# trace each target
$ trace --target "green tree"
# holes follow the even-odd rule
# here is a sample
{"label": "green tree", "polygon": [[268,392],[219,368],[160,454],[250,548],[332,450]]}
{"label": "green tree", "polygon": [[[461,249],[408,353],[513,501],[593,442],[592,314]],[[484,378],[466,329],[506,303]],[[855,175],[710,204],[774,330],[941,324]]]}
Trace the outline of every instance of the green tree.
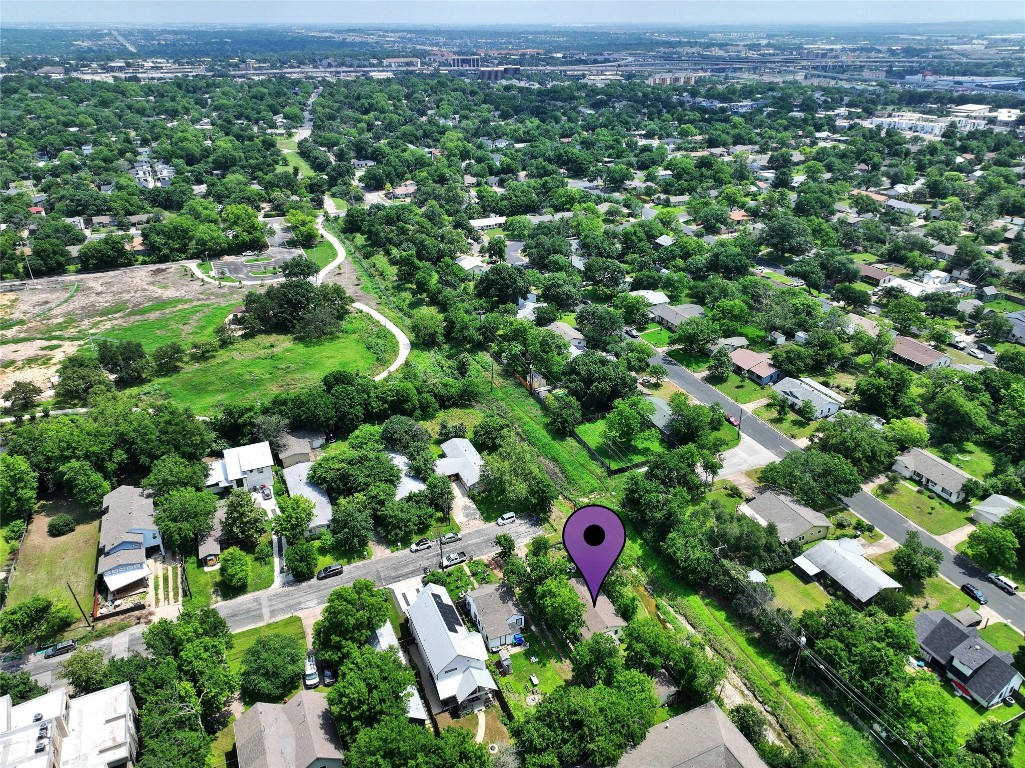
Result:
{"label": "green tree", "polygon": [[339,587],[331,592],[321,618],[313,626],[313,644],[318,656],[322,661],[336,666],[356,648],[365,644],[367,638],[387,620],[387,593],[379,590],[373,582],[365,579],[358,579],[350,586]]}
{"label": "green tree", "polygon": [[225,539],[229,541],[241,541],[244,547],[253,548],[266,531],[266,516],[264,511],[256,505],[250,493],[242,488],[234,488],[230,493],[227,499],[222,527],[222,532]]}
{"label": "green tree", "polygon": [[328,702],[334,722],[344,743],[351,744],[362,730],[374,727],[388,718],[405,716],[410,686],[415,684],[415,677],[410,667],[403,662],[394,649],[378,650],[365,645],[358,647],[347,656],[338,670],[338,680],[328,693]]}
{"label": "green tree", "polygon": [[689,352],[696,354],[702,354],[722,338],[721,333],[717,325],[707,317],[691,317],[678,325],[677,330],[670,338],[670,343],[680,347]]}
{"label": "green tree", "polygon": [[278,499],[279,513],[271,521],[273,531],[279,535],[284,536],[289,543],[295,543],[305,540],[311,523],[315,515],[313,502],[305,497],[297,495]]}
{"label": "green tree", "polygon": [[317,550],[311,542],[301,541],[291,545],[286,549],[284,558],[287,569],[296,581],[305,581],[310,579],[314,576],[318,560]]}
{"label": "green tree", "polygon": [[654,405],[638,396],[617,400],[612,410],[606,417],[603,438],[613,449],[629,451],[640,434],[650,428],[649,416],[655,412]]}
{"label": "green tree", "polygon": [[553,575],[535,588],[535,603],[541,618],[549,627],[557,627],[568,638],[575,638],[583,625],[584,606],[577,593],[566,579]]}
{"label": "green tree", "polygon": [[550,394],[546,396],[546,401],[549,423],[556,432],[563,435],[570,435],[583,419],[582,411],[579,403],[572,395],[564,394],[557,397]]}
{"label": "green tree", "polygon": [[68,682],[74,687],[76,695],[80,696],[100,690],[106,687],[106,661],[102,649],[87,649],[83,648],[77,650],[69,656],[59,665],[57,675]]}
{"label": "green tree", "polygon": [[924,448],[928,443],[928,431],[925,425],[911,418],[904,418],[891,421],[885,425],[884,430],[888,439],[900,452],[913,447]]}
{"label": "green tree", "polygon": [[0,516],[5,522],[28,518],[35,509],[39,481],[38,476],[25,457],[9,453],[0,453]]}
{"label": "green tree", "polygon": [[915,381],[915,375],[904,366],[880,364],[874,366],[870,373],[859,378],[855,385],[855,395],[860,410],[876,415],[888,420],[916,415],[920,412],[920,406],[912,386]]}
{"label": "green tree", "polygon": [[103,368],[115,376],[118,386],[130,386],[141,382],[145,379],[149,365],[149,359],[139,341],[123,340],[119,341],[103,339],[98,346],[98,359]]}
{"label": "green tree", "polygon": [[774,250],[778,255],[800,257],[808,253],[814,246],[814,239],[808,225],[798,218],[788,215],[778,215],[769,222],[763,231],[761,239],[763,243]]}
{"label": "green tree", "polygon": [[48,689],[33,680],[29,671],[24,670],[14,673],[0,671],[0,697],[7,695],[11,696],[13,706],[38,697],[46,693]]}
{"label": "green tree", "polygon": [[182,553],[194,545],[198,536],[203,536],[212,531],[216,500],[211,494],[191,488],[181,488],[171,492],[155,501],[156,512],[155,519],[163,540]]}
{"label": "green tree", "polygon": [[75,460],[66,463],[59,468],[58,474],[63,490],[76,501],[89,508],[95,508],[99,507],[103,499],[111,490],[109,483],[85,461]]}
{"label": "green tree", "polygon": [[177,342],[169,342],[154,349],[152,356],[153,365],[156,372],[161,375],[168,376],[180,370],[184,362],[186,350],[182,345]]}
{"label": "green tree", "polygon": [[626,664],[633,669],[650,674],[667,666],[672,660],[675,642],[673,637],[655,620],[647,616],[635,616],[628,624],[623,633],[623,639],[626,649]]}
{"label": "green tree", "polygon": [[17,413],[33,409],[43,390],[33,383],[26,381],[15,381],[11,386],[2,396],[8,403],[7,408],[8,412]]}
{"label": "green tree", "polygon": [[980,524],[968,537],[964,552],[973,560],[984,566],[1004,570],[1013,569],[1017,561],[1019,543],[1013,532],[999,526],[994,525]]}
{"label": "green tree", "polygon": [[262,702],[276,703],[286,698],[297,688],[305,667],[305,650],[295,637],[279,633],[271,633],[260,638],[259,642],[254,644],[246,650],[242,658],[240,675],[242,699],[248,703]]}
{"label": "green tree", "polygon": [[0,635],[10,648],[18,652],[33,644],[41,645],[58,637],[62,631],[74,622],[75,616],[71,608],[64,604],[55,604],[48,598],[37,596],[6,608],[0,615]]}
{"label": "green tree", "polygon": [[903,715],[903,725],[913,740],[918,740],[922,746],[935,756],[944,758],[954,754],[961,745],[960,731],[962,720],[949,695],[934,679],[917,677],[899,693],[898,700],[899,710]]}
{"label": "green tree", "polygon": [[770,463],[762,470],[760,481],[764,484],[773,486],[793,494],[800,500],[811,507],[820,509],[835,505],[838,496],[852,496],[860,490],[861,479],[855,467],[844,457],[818,450],[791,452],[779,461]]}
{"label": "green tree", "polygon": [[239,588],[247,585],[250,576],[251,566],[249,558],[239,547],[229,547],[222,552],[220,558],[220,579],[231,588]]}
{"label": "green tree", "polygon": [[341,551],[349,553],[360,553],[365,550],[373,534],[373,518],[369,506],[361,499],[353,498],[346,500],[341,500],[333,507],[330,529],[336,544]]}
{"label": "green tree", "polygon": [[148,475],[142,480],[142,487],[153,492],[155,497],[160,498],[178,489],[204,490],[207,476],[206,464],[200,461],[187,460],[173,453],[168,453],[157,459],[153,464]]}
{"label": "green tree", "polygon": [[917,530],[910,530],[906,535],[904,543],[897,548],[893,555],[893,565],[895,570],[899,575],[908,580],[921,581],[936,576],[943,559],[941,551],[935,548],[926,546],[922,543],[920,535]]}
{"label": "green tree", "polygon": [[623,315],[618,311],[600,304],[591,304],[582,308],[576,315],[576,321],[577,327],[585,340],[589,349],[604,350],[612,343],[621,337],[624,325]]}
{"label": "green tree", "polygon": [[71,515],[64,513],[60,513],[51,518],[47,525],[47,533],[52,537],[59,537],[69,534],[75,530],[76,524],[74,519]]}
{"label": "green tree", "polygon": [[590,687],[598,684],[612,685],[616,677],[624,668],[624,660],[618,644],[615,639],[603,633],[598,633],[574,645],[571,655],[571,661],[574,680]]}
{"label": "green tree", "polygon": [[729,709],[728,716],[737,728],[750,743],[756,745],[763,741],[768,721],[763,711],[751,703],[743,703]]}
{"label": "green tree", "polygon": [[868,415],[841,413],[822,424],[817,445],[819,449],[844,457],[856,467],[863,477],[874,475],[891,467],[898,451],[884,431],[877,428]]}
{"label": "green tree", "polygon": [[534,448],[525,442],[508,441],[486,456],[479,486],[480,494],[501,508],[523,510],[537,514],[546,519],[551,514],[551,507],[557,497],[557,490],[538,460]]}
{"label": "green tree", "polygon": [[383,768],[387,766],[422,766],[426,768],[447,768],[454,766],[461,768],[486,768],[490,765],[487,748],[483,745],[474,743],[473,734],[465,729],[457,728],[445,728],[439,737],[434,737],[428,729],[409,722],[404,716],[390,718],[373,727],[361,730],[346,752],[345,759],[347,768]]}
{"label": "green tree", "polygon": [[712,354],[708,370],[709,377],[719,381],[725,381],[733,369],[733,363],[728,348],[722,345]]}

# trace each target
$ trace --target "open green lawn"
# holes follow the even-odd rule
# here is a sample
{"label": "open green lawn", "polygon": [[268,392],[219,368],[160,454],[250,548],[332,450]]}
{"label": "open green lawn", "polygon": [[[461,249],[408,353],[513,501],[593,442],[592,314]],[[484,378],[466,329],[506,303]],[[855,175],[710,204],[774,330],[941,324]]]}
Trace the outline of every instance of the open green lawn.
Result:
{"label": "open green lawn", "polygon": [[[295,616],[290,616],[281,620],[233,634],[234,642],[233,648],[228,652],[227,659],[229,668],[236,673],[240,670],[242,659],[246,651],[264,637],[271,634],[283,634],[295,638],[304,648],[308,647],[301,617]],[[296,680],[296,688],[300,685],[301,680]]]}
{"label": "open green lawn", "polygon": [[957,694],[953,685],[950,680],[942,681],[942,688],[949,694],[961,725],[961,738],[964,739],[986,719],[992,719],[1005,723],[1023,712],[1021,705],[1016,704],[1009,706],[1002,704],[988,710],[977,704]]}
{"label": "open green lawn", "polygon": [[359,332],[361,328],[382,332],[382,343],[392,342],[389,360],[394,358],[396,343],[391,335],[369,318],[359,315],[346,320],[344,332],[333,338],[311,343],[298,343],[289,337],[280,335],[265,335],[242,340],[206,360],[188,363],[181,371],[169,377],[157,379],[133,390],[138,394],[169,398],[190,406],[199,414],[208,414],[228,402],[269,396],[277,392],[291,390],[320,381],[324,375],[334,370],[357,371],[367,373],[376,372],[385,366],[375,363],[375,356],[361,339]]}
{"label": "open green lawn", "polygon": [[966,607],[978,610],[979,604],[962,592],[959,588],[940,576],[932,577],[923,581],[908,581],[898,576],[893,566],[893,550],[869,558],[891,577],[903,584],[905,593],[912,600],[912,610],[907,614],[910,618],[921,611],[937,609],[953,614]]}
{"label": "open green lawn", "polygon": [[682,365],[689,370],[693,372],[700,372],[706,370],[710,363],[710,356],[703,353],[694,353],[686,351],[682,349],[672,349],[666,354],[673,360]]}
{"label": "open green lawn", "polygon": [[785,570],[767,577],[769,583],[775,591],[775,602],[779,605],[791,609],[796,617],[808,610],[815,610],[825,607],[830,598],[818,583],[806,583],[790,570]]}
{"label": "open green lawn", "polygon": [[1014,653],[1021,645],[1025,644],[1025,637],[1019,632],[1004,622],[997,622],[980,629],[980,636],[998,650]]}
{"label": "open green lawn", "polygon": [[754,409],[754,414],[771,425],[783,434],[793,439],[808,437],[816,431],[818,425],[816,420],[809,422],[801,418],[794,411],[789,410],[785,418],[780,419],[776,410],[766,405]]}
{"label": "open green lawn", "polygon": [[[73,502],[63,499],[50,499],[41,502],[29,525],[13,576],[7,603],[12,606],[38,596],[50,598],[56,603],[64,603],[72,608],[80,624],[81,619],[67,586],[69,582],[82,607],[89,611],[93,604],[98,543],[100,512],[87,510]],[[72,514],[78,525],[72,533],[56,538],[48,536],[47,525],[52,517],[60,513]]]}
{"label": "open green lawn", "polygon": [[877,486],[872,493],[884,501],[898,512],[934,535],[944,534],[961,527],[971,521],[971,510],[964,506],[955,506],[938,497],[930,499],[928,493],[919,493],[904,482],[898,482],[896,491],[889,495],[884,495]]}
{"label": "open green lawn", "polygon": [[1014,744],[1014,750],[1011,761],[1012,768],[1025,768],[1025,728],[1019,728],[1015,737]]}
{"label": "open green lawn", "polygon": [[207,768],[226,768],[230,765],[235,767],[238,763],[235,747],[235,738],[233,726],[235,716],[231,715],[225,727],[216,733],[211,744],[211,750],[207,757]]}
{"label": "open green lawn", "polygon": [[339,551],[336,547],[329,548],[325,547],[321,541],[318,540],[313,542],[318,557],[317,568],[318,570],[334,563],[339,563],[344,565],[369,558],[371,554],[369,547],[362,552],[353,554]]}
{"label": "open green lawn", "polygon": [[[993,459],[986,449],[969,442],[960,448],[955,456],[951,459],[951,463],[980,480],[984,480],[993,470]],[[935,455],[940,456],[939,451],[934,447],[929,447],[927,450]]]}
{"label": "open green lawn", "polygon": [[[206,571],[199,565],[196,556],[186,556],[185,572],[191,592],[191,596],[182,600],[185,607],[210,607],[215,597],[219,600],[232,598],[244,594],[269,588],[274,583],[274,558],[261,562],[247,552],[250,562],[250,575],[248,583],[244,589],[230,587],[222,582],[220,576],[220,569]],[[270,534],[266,533],[262,540],[271,541]]]}
{"label": "open green lawn", "polygon": [[740,444],[740,430],[728,423],[724,420],[722,424],[711,436],[719,441],[721,446],[720,450],[725,451],[735,447]]}
{"label": "open green lawn", "polygon": [[327,240],[322,240],[313,246],[308,248],[303,249],[307,257],[322,269],[337,257],[337,252],[333,245]]}
{"label": "open green lawn", "polygon": [[986,307],[996,312],[1009,313],[1015,312],[1020,310],[1024,307],[1017,303],[1004,298],[1000,298],[989,302],[984,302]]}
{"label": "open green lawn", "polygon": [[614,469],[626,466],[649,459],[664,450],[658,429],[650,428],[637,437],[632,446],[614,448],[605,441],[603,435],[605,427],[604,418],[589,423],[579,425],[576,430],[577,434],[604,460]]}
{"label": "open green lawn", "polygon": [[744,404],[758,400],[768,396],[768,388],[759,386],[746,377],[743,377],[731,372],[725,381],[715,380],[706,377],[706,383],[710,384],[737,403]]}
{"label": "open green lawn", "polygon": [[669,340],[672,334],[666,329],[662,327],[658,327],[655,329],[646,331],[640,334],[641,338],[653,346],[659,348],[665,347],[669,344]]}
{"label": "open green lawn", "polygon": [[[537,635],[528,630],[523,630],[524,637],[530,648],[511,654],[512,675],[497,678],[515,717],[520,717],[530,709],[526,702],[534,687],[530,680],[530,675],[536,675],[539,682],[538,689],[545,694],[550,693],[563,684],[569,677],[568,664],[562,661],[557,653]],[[531,657],[537,658],[537,663],[530,662]]]}
{"label": "open green lawn", "polygon": [[[224,321],[233,307],[241,304],[244,297],[240,294],[233,294],[213,303],[194,304],[168,313],[158,318],[142,320],[123,326],[103,331],[103,338],[138,341],[149,354],[158,346],[174,341],[188,347],[192,342],[213,340],[217,329]],[[126,313],[128,315],[154,312],[164,308],[157,304]]]}
{"label": "open green lawn", "polygon": [[309,177],[315,175],[313,170],[308,164],[297,152],[289,151],[283,152],[285,162],[289,168],[298,168],[302,177]]}

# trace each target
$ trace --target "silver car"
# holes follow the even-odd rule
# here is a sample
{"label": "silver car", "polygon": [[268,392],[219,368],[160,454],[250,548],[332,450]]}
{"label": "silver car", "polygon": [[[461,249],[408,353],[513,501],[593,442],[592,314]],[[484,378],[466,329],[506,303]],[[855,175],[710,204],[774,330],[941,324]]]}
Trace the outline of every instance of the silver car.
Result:
{"label": "silver car", "polygon": [[496,522],[497,525],[502,526],[514,523],[517,519],[515,514],[510,512],[502,515]]}

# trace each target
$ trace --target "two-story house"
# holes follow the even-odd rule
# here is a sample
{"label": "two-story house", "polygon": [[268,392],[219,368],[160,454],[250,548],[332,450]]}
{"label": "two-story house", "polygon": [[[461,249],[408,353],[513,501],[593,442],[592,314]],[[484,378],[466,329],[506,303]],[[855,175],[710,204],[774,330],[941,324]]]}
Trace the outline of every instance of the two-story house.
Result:
{"label": "two-story house", "polygon": [[479,632],[471,632],[464,626],[446,589],[436,584],[427,584],[407,610],[408,622],[416,643],[411,652],[420,669],[429,704],[434,713],[451,710],[461,713],[489,704],[497,686],[486,665],[488,651]]}
{"label": "two-story house", "polygon": [[269,443],[264,442],[226,449],[222,460],[212,462],[209,466],[206,486],[217,492],[232,488],[258,489],[262,485],[273,486],[273,459]]}
{"label": "two-story house", "polygon": [[147,558],[155,554],[164,555],[161,536],[154,519],[155,514],[153,500],[140,488],[124,485],[113,490],[105,496],[102,503],[103,515],[100,522],[100,547],[97,570],[111,598],[147,589],[151,570],[147,564]]}

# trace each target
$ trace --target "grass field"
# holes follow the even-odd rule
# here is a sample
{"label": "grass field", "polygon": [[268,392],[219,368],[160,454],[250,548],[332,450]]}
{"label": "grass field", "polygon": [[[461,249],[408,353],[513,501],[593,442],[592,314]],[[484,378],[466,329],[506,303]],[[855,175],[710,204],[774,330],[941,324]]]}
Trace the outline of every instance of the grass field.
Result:
{"label": "grass field", "polygon": [[980,629],[980,636],[998,650],[1014,653],[1021,645],[1025,644],[1025,637],[1009,625],[1002,622],[997,622]]}
{"label": "grass field", "polygon": [[614,448],[606,443],[603,436],[605,427],[604,418],[589,423],[579,425],[576,430],[577,434],[613,469],[619,468],[647,460],[664,450],[658,431],[654,428],[646,430],[636,438],[632,446],[626,447]]}
{"label": "grass field", "polygon": [[667,347],[671,336],[671,332],[661,326],[654,329],[646,331],[640,334],[641,338],[653,346],[659,348]]}
{"label": "grass field", "polygon": [[1023,309],[1022,305],[1004,298],[1000,298],[989,302],[985,302],[985,306],[992,311],[1004,313],[1011,313]]}
{"label": "grass field", "polygon": [[[66,603],[79,615],[67,587],[68,582],[85,608],[92,605],[94,593],[100,513],[83,509],[80,505],[61,499],[41,501],[29,525],[8,596],[8,605],[15,605],[37,596],[49,597],[56,603]],[[72,515],[78,525],[72,533],[55,539],[47,534],[48,519],[62,512]]]}
{"label": "grass field", "polygon": [[[264,637],[271,634],[283,634],[296,639],[304,649],[308,647],[301,617],[295,616],[290,616],[282,620],[239,632],[234,634],[234,644],[227,656],[228,665],[232,672],[239,672],[245,652]],[[301,681],[296,679],[297,689]]]}
{"label": "grass field", "polygon": [[1022,707],[1017,704],[1009,706],[1002,704],[988,710],[979,705],[956,694],[952,683],[943,680],[942,687],[949,695],[962,727],[961,738],[963,740],[986,719],[993,719],[1004,723],[1022,713]]}
{"label": "grass field", "polygon": [[[983,480],[993,471],[993,462],[989,452],[970,442],[960,448],[950,462],[979,480]],[[940,455],[936,447],[928,447],[927,450],[935,455]]]}
{"label": "grass field", "polygon": [[756,384],[746,377],[741,377],[735,373],[731,372],[725,381],[712,380],[711,378],[706,379],[706,383],[710,384],[737,403],[746,404],[767,397],[768,389]]}
{"label": "grass field", "polygon": [[[219,569],[207,571],[200,567],[196,557],[190,556],[186,557],[185,572],[191,591],[191,597],[182,599],[185,607],[209,607],[214,601],[215,596],[219,599],[228,599],[244,594],[269,588],[274,583],[274,558],[262,563],[249,554],[250,566],[250,577],[245,589],[229,587],[221,582]],[[270,534],[265,534],[263,540],[270,541]]]}
{"label": "grass field", "polygon": [[939,575],[922,581],[908,581],[898,576],[893,566],[893,550],[869,558],[886,573],[904,585],[904,592],[912,600],[912,610],[907,614],[909,618],[922,611],[936,609],[954,613],[966,607],[970,607],[974,610],[979,609],[979,604],[970,598],[957,587]]}
{"label": "grass field", "polygon": [[884,501],[898,512],[934,535],[940,535],[956,529],[971,521],[971,512],[966,508],[958,508],[938,497],[931,499],[927,493],[918,493],[904,482],[899,482],[895,492],[889,495],[882,494],[877,486],[872,493]]}
{"label": "grass field", "polygon": [[[243,296],[234,294],[215,303],[194,304],[168,313],[159,318],[142,320],[123,326],[104,331],[103,338],[138,341],[149,354],[157,347],[170,342],[178,342],[188,347],[191,342],[213,340],[217,328],[222,324],[232,308],[242,302]],[[146,314],[164,309],[163,303],[140,308],[127,314]]]}
{"label": "grass field", "polygon": [[767,577],[769,583],[775,590],[775,602],[779,605],[791,609],[795,616],[800,616],[805,610],[815,610],[826,607],[830,599],[824,590],[817,583],[805,583],[795,574],[789,570],[785,570]]}
{"label": "grass field", "polygon": [[218,731],[211,744],[211,750],[207,758],[207,768],[225,768],[230,765],[234,766],[238,764],[235,746],[235,738],[233,726],[235,716],[231,715],[225,727]]}
{"label": "grass field", "polygon": [[785,418],[780,419],[776,410],[768,406],[760,406],[754,410],[755,415],[771,425],[783,434],[793,439],[810,436],[817,429],[817,421],[806,422],[790,409]]}
{"label": "grass field", "polygon": [[[317,382],[325,375],[334,370],[369,372],[380,370],[373,354],[357,334],[360,327],[375,329],[376,323],[362,316],[354,316],[345,323],[345,332],[333,338],[311,343],[299,343],[287,336],[268,335],[242,340],[207,360],[190,363],[179,372],[169,377],[159,379],[132,390],[139,394],[169,398],[190,406],[199,414],[209,413],[228,402],[260,396],[268,397],[277,392],[290,390]],[[395,353],[395,338],[385,331],[386,338],[391,341],[391,359]]]}
{"label": "grass field", "polygon": [[700,372],[706,370],[710,363],[710,356],[702,353],[694,353],[679,349],[674,349],[667,353],[668,357],[680,364],[692,372]]}
{"label": "grass field", "polygon": [[322,240],[313,246],[308,248],[303,249],[307,257],[312,261],[321,269],[325,267],[338,256],[337,252],[333,245],[327,240]]}
{"label": "grass field", "polygon": [[289,168],[298,168],[301,176],[306,177],[315,175],[312,169],[303,158],[299,156],[297,152],[291,151],[283,151],[285,162]]}
{"label": "grass field", "polygon": [[[525,714],[530,708],[526,702],[534,687],[530,680],[530,675],[536,675],[539,682],[538,689],[544,694],[550,693],[562,685],[569,677],[568,666],[551,647],[537,635],[528,630],[524,630],[524,639],[530,645],[529,649],[511,655],[512,675],[498,678],[514,716],[518,718]],[[535,657],[539,660],[535,663],[530,661],[531,657]]]}

